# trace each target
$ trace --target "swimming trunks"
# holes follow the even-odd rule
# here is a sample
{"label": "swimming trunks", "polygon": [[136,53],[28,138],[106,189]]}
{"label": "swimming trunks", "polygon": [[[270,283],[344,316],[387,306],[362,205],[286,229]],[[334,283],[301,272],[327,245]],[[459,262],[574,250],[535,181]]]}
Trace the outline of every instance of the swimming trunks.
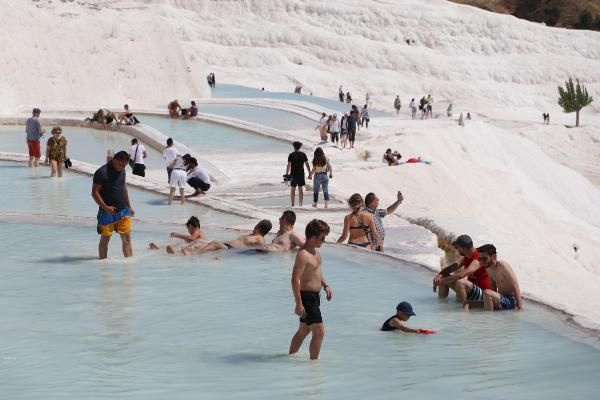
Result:
{"label": "swimming trunks", "polygon": [[131,229],[131,212],[127,207],[113,214],[109,214],[105,211],[101,209],[98,211],[97,218],[98,223],[97,226],[97,232],[102,236],[111,236],[114,229],[120,234],[130,233]]}
{"label": "swimming trunks", "polygon": [[300,322],[310,326],[311,324],[316,323],[323,323],[322,318],[320,310],[320,296],[318,291],[302,291],[300,292],[302,304],[305,310],[304,314],[300,318]]}
{"label": "swimming trunks", "polygon": [[238,254],[247,255],[266,254],[270,252],[267,249],[263,248],[250,248],[248,249],[243,249],[240,251],[236,253]]}
{"label": "swimming trunks", "polygon": [[34,140],[27,140],[28,150],[30,156],[33,157],[37,158],[41,158],[41,146],[40,141]]}
{"label": "swimming trunks", "polygon": [[504,294],[500,294],[500,300],[499,304],[494,306],[494,309],[498,311],[505,310],[511,310],[516,308],[516,300],[514,296],[506,295]]}
{"label": "swimming trunks", "polygon": [[352,245],[364,248],[367,248],[369,246],[370,242],[360,243],[348,242],[349,245]]}
{"label": "swimming trunks", "polygon": [[483,301],[483,291],[480,287],[475,284],[473,284],[471,290],[467,296],[467,300],[470,301]]}
{"label": "swimming trunks", "polygon": [[304,175],[291,175],[290,185],[293,187],[301,186],[305,186],[305,179]]}

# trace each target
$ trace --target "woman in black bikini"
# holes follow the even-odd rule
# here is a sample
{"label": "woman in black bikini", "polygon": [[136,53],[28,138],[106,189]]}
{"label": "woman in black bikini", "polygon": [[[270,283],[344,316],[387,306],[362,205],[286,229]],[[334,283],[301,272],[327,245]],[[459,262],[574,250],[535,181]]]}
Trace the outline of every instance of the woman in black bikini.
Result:
{"label": "woman in black bikini", "polygon": [[370,250],[374,250],[371,245],[368,235],[372,233],[374,236],[378,245],[383,249],[383,244],[377,230],[371,213],[364,211],[364,202],[362,196],[356,192],[349,198],[348,203],[353,212],[344,217],[344,224],[343,233],[337,241],[337,243],[344,243],[348,238],[348,244],[370,249]]}

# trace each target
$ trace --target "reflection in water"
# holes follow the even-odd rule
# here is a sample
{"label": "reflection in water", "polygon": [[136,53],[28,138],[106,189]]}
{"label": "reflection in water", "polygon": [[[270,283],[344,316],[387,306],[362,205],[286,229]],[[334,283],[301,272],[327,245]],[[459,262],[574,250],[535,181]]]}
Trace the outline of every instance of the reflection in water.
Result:
{"label": "reflection in water", "polygon": [[100,271],[101,285],[98,292],[98,321],[102,323],[97,333],[92,335],[94,341],[91,345],[97,356],[95,368],[102,372],[103,377],[108,382],[114,379],[121,381],[127,381],[132,376],[127,365],[136,359],[131,346],[140,339],[133,336],[131,330],[133,290],[132,284],[133,264],[125,263],[119,268],[121,276],[115,277],[119,273],[109,267],[102,267]]}

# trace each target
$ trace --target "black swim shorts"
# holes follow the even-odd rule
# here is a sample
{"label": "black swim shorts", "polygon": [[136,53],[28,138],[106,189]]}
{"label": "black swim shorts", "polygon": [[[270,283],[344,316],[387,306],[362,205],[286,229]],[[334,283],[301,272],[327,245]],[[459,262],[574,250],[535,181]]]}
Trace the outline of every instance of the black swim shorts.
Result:
{"label": "black swim shorts", "polygon": [[304,175],[300,175],[296,176],[297,175],[291,175],[290,185],[293,187],[299,186],[303,186],[306,184]]}
{"label": "black swim shorts", "polygon": [[320,297],[319,292],[311,291],[301,291],[301,300],[305,310],[305,312],[300,318],[300,322],[310,326],[311,324],[316,323],[321,323],[323,322],[320,310]]}

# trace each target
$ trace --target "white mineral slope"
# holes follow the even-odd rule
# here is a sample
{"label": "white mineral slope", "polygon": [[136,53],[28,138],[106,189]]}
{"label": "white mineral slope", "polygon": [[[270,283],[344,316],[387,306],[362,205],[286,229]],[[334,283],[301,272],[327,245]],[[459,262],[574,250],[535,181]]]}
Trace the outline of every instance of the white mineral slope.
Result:
{"label": "white mineral slope", "polygon": [[[396,94],[400,94],[405,105],[409,98],[431,93],[436,100],[449,100],[467,109],[486,113],[513,112],[524,108],[557,114],[556,86],[569,77],[579,77],[593,90],[600,91],[600,33],[553,28],[440,0],[417,1],[411,0],[378,1],[372,0],[315,1],[293,0],[243,0],[226,2],[213,0],[98,0],[94,2],[5,0],[0,3],[2,49],[0,113],[12,111],[16,106],[36,103],[89,106],[129,102],[141,107],[163,105],[175,96],[184,101],[205,93],[205,75],[210,71],[217,73],[217,83],[224,81],[275,90],[291,90],[298,82],[315,95],[335,97],[340,83],[360,100],[368,91],[375,105],[389,108]],[[600,103],[596,102],[592,109],[600,110]]]}
{"label": "white mineral slope", "polygon": [[130,103],[134,107],[164,105],[172,98],[187,99],[202,95],[206,85],[195,84],[204,80],[204,71],[196,68],[195,63],[186,61],[172,26],[163,22],[159,9],[144,1],[112,1],[80,2],[3,0],[0,4],[1,24],[0,28],[1,88],[0,113],[10,113],[21,106],[29,108],[33,105],[42,104],[103,108],[108,105]]}
{"label": "white mineral slope", "polygon": [[[600,90],[600,33],[559,29],[440,0],[417,1],[413,0],[375,1],[371,0],[317,1],[291,0],[244,0],[229,2],[202,0],[172,0],[170,9],[165,9],[165,18],[178,27],[176,31],[179,39],[188,43],[187,50],[204,59],[209,69],[215,70],[221,80],[277,90],[292,90],[296,83],[304,85],[304,91],[325,97],[335,97],[340,84],[353,93],[355,99],[363,99],[367,90],[376,105],[390,107],[396,94],[400,94],[403,101],[429,93],[438,99],[452,100],[474,109],[485,110],[528,107],[553,113],[559,111],[556,102],[556,86],[570,76],[582,78],[593,89]],[[407,39],[416,41],[409,46],[405,43]]]}

